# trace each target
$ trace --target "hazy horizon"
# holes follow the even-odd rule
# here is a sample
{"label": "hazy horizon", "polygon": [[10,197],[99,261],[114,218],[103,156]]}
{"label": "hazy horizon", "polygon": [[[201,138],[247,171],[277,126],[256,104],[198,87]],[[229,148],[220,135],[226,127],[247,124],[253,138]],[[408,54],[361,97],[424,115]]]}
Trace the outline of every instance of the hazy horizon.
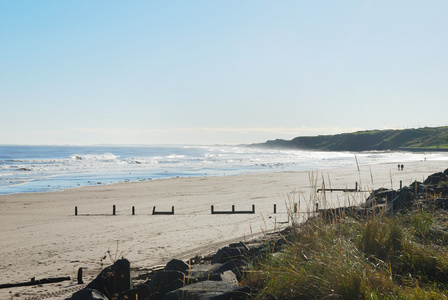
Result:
{"label": "hazy horizon", "polygon": [[[355,131],[350,132],[345,132],[330,134],[309,135],[297,136],[293,137],[290,139],[273,138],[262,141],[246,143],[230,144],[222,144],[218,143],[210,144],[178,143],[170,143],[148,144],[119,144],[109,143],[87,144],[28,144],[24,143],[20,144],[4,144],[0,143],[0,146],[74,146],[72,147],[81,146],[104,146],[125,147],[129,146],[130,147],[175,147],[184,146],[188,147],[213,146],[226,146],[231,147],[242,146],[266,142],[279,139],[280,140],[291,140],[298,137],[309,136],[318,136],[343,134],[350,133],[354,133]],[[398,130],[413,129],[426,128],[430,126],[421,126],[423,127],[409,128],[395,128],[380,129],[383,130]],[[442,125],[440,126],[435,126],[430,128],[440,127],[444,127],[448,125]],[[378,129],[364,129],[368,131],[371,130],[380,130]]]}

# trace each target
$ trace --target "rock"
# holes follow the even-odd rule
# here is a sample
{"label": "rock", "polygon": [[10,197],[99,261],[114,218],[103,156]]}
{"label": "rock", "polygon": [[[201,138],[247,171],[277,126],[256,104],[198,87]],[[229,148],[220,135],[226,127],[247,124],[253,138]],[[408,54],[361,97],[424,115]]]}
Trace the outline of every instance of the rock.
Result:
{"label": "rock", "polygon": [[188,264],[183,261],[177,259],[173,259],[167,263],[164,269],[165,270],[179,271],[185,273],[183,274],[187,274],[190,267]]}
{"label": "rock", "polygon": [[144,284],[140,284],[135,288],[125,291],[121,293],[117,296],[116,300],[132,300],[145,299],[149,299],[151,295],[150,289],[148,285]]}
{"label": "rock", "polygon": [[446,209],[444,210],[448,209],[448,199],[446,198],[436,198],[435,200],[434,198],[435,207],[438,209]]}
{"label": "rock", "polygon": [[151,296],[151,291],[149,286],[145,284],[140,284],[135,288],[125,291],[121,293],[117,296],[116,300],[132,300],[145,299],[149,299]]}
{"label": "rock", "polygon": [[442,193],[442,197],[448,197],[448,187],[447,185],[443,185],[441,193]]}
{"label": "rock", "polygon": [[233,259],[239,259],[243,258],[241,250],[239,248],[231,247],[225,247],[218,250],[211,263],[213,264],[218,263],[225,263]]}
{"label": "rock", "polygon": [[116,300],[131,300],[146,299],[150,299],[151,295],[151,290],[149,286],[143,283],[141,284],[140,284],[136,287],[132,289],[123,292],[119,294]]}
{"label": "rock", "polygon": [[214,281],[222,281],[222,274],[230,270],[236,277],[236,281],[241,281],[243,271],[247,269],[249,265],[246,261],[239,259],[235,259],[227,262],[223,264],[215,263],[217,264],[201,265],[193,265],[189,273],[185,278],[186,283],[189,284],[207,280]]}
{"label": "rock", "polygon": [[156,293],[164,294],[168,292],[179,288],[184,286],[185,279],[185,275],[183,272],[171,270],[163,270],[158,272],[146,283],[149,287],[152,295]]}
{"label": "rock", "polygon": [[135,288],[134,288],[123,292],[119,293],[116,299],[117,300],[135,300],[139,298],[138,295],[137,289]]}
{"label": "rock", "polygon": [[258,261],[262,261],[269,257],[271,253],[270,252],[266,244],[262,244],[258,246],[251,249],[251,254],[252,252],[251,259],[251,263],[253,264],[257,264]]}
{"label": "rock", "polygon": [[150,287],[148,285],[144,284],[141,284],[137,286],[137,291],[138,299],[146,299],[150,297]]}
{"label": "rock", "polygon": [[86,288],[83,289],[73,294],[70,298],[66,298],[65,300],[109,300],[104,294],[94,289]]}
{"label": "rock", "polygon": [[96,289],[111,299],[114,294],[116,294],[132,289],[132,283],[130,275],[130,264],[128,260],[124,259],[121,259],[116,261],[113,265],[109,266],[102,271],[93,281],[88,284],[86,288],[92,289]]}
{"label": "rock", "polygon": [[238,285],[238,281],[239,282],[236,276],[231,270],[223,272],[220,276],[221,281],[229,284]]}
{"label": "rock", "polygon": [[204,281],[188,285],[180,289],[175,290],[168,293],[161,299],[166,300],[176,300],[180,299],[191,300],[226,300],[249,299],[250,297],[249,292],[249,288],[236,285],[221,281]]}
{"label": "rock", "polygon": [[437,184],[442,181],[443,182],[446,180],[447,176],[447,175],[441,172],[439,172],[428,176],[426,180],[425,179],[424,184],[428,185],[431,184]]}
{"label": "rock", "polygon": [[412,207],[413,203],[416,198],[414,193],[410,191],[413,189],[411,188],[403,188],[397,193],[391,203],[393,210],[398,210]]}
{"label": "rock", "polygon": [[416,181],[410,185],[412,192],[419,194],[425,194],[427,192],[428,186],[420,182]]}
{"label": "rock", "polygon": [[393,199],[393,195],[397,192],[396,191],[384,188],[379,188],[381,189],[374,190],[369,196],[366,200],[365,204],[361,207],[369,208],[373,207],[379,204],[384,204],[391,201]]}
{"label": "rock", "polygon": [[249,247],[243,242],[239,241],[241,242],[235,243],[233,243],[228,246],[234,248],[239,248],[242,253],[245,253],[250,251]]}
{"label": "rock", "polygon": [[216,271],[216,273],[225,273],[226,271],[230,271],[234,273],[238,281],[241,281],[242,279],[243,272],[249,268],[249,264],[245,261],[240,259],[234,259],[220,266]]}
{"label": "rock", "polygon": [[212,265],[210,264],[193,265],[187,276],[185,277],[185,281],[189,284],[207,280],[217,281],[221,280],[220,274],[224,271],[219,270],[222,266],[222,264],[217,263]]}

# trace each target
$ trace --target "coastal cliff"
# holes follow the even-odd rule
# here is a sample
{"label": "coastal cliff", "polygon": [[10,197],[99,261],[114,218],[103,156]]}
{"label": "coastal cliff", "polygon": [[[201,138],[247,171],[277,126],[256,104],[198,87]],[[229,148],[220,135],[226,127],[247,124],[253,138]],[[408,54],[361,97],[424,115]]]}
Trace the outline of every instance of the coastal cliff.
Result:
{"label": "coastal cliff", "polygon": [[282,149],[322,150],[325,151],[377,151],[396,150],[419,151],[448,151],[448,125],[441,127],[429,127],[414,129],[392,130],[371,130],[333,135],[305,136],[295,138],[291,140],[275,139],[277,140],[269,140],[265,143],[251,144],[250,147],[258,147]]}

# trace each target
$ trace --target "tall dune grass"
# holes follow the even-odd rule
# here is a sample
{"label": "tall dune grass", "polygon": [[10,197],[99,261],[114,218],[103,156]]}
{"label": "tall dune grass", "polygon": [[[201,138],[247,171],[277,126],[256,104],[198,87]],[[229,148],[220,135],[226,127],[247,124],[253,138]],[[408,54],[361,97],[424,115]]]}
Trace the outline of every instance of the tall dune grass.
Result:
{"label": "tall dune grass", "polygon": [[[311,218],[304,224],[295,224],[294,236],[282,252],[269,256],[244,277],[244,283],[252,287],[254,299],[448,299],[448,234],[442,230],[436,230],[441,226],[448,226],[448,214],[443,211],[435,211],[429,207],[421,206],[405,214],[386,215],[381,213],[356,218],[342,214],[336,218],[327,218],[317,217]],[[325,198],[313,194],[310,203]],[[314,213],[309,211],[310,218]]]}

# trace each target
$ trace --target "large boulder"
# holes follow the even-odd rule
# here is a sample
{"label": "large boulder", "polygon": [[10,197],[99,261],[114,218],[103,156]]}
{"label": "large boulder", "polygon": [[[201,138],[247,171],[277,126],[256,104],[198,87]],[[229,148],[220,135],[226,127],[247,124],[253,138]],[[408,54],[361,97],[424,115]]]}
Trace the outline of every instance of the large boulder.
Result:
{"label": "large boulder", "polygon": [[409,187],[413,190],[411,191],[417,194],[426,194],[428,191],[428,185],[425,184],[417,181],[414,181]]}
{"label": "large boulder", "polygon": [[[394,198],[391,203],[393,210],[407,209],[413,206],[416,197],[414,192],[414,188],[410,187],[409,187],[399,190],[399,192],[395,194]],[[390,205],[390,203],[387,204]]]}
{"label": "large boulder", "polygon": [[234,259],[223,264],[218,268],[215,270],[215,274],[222,274],[226,272],[226,271],[230,271],[234,274],[235,274],[237,281],[241,281],[243,276],[243,272],[249,268],[249,264],[244,260],[238,259]]}
{"label": "large boulder", "polygon": [[217,263],[215,264],[203,264],[193,265],[188,274],[186,275],[185,280],[187,284],[195,283],[201,281],[209,280],[213,281],[217,281],[221,280],[220,274],[224,271],[219,270],[222,266],[222,264]]}
{"label": "large boulder", "polygon": [[187,274],[190,267],[188,264],[181,260],[175,259],[173,259],[167,263],[164,269],[164,270],[179,271],[185,273],[183,274]]}
{"label": "large boulder", "polygon": [[149,286],[152,295],[159,293],[160,294],[164,294],[170,291],[183,287],[185,282],[185,275],[183,272],[171,270],[164,270],[157,272],[148,282],[144,283]]}
{"label": "large boulder", "polygon": [[209,280],[210,281],[223,281],[223,274],[229,271],[233,273],[237,281],[241,281],[244,270],[248,269],[249,264],[245,261],[240,259],[234,259],[222,264],[217,263],[213,264],[203,265],[193,265],[189,273],[185,278],[185,282],[188,284]]}
{"label": "large boulder", "polygon": [[431,184],[438,184],[439,182],[443,182],[446,180],[447,176],[447,175],[441,172],[439,172],[428,176],[426,180],[425,179],[424,184],[428,185]]}
{"label": "large boulder", "polygon": [[373,191],[366,200],[365,204],[361,207],[368,208],[372,208],[372,207],[392,201],[394,193],[396,193],[396,191],[389,189],[384,188],[380,188],[378,189]]}
{"label": "large boulder", "polygon": [[231,260],[236,259],[242,259],[243,257],[242,251],[241,251],[239,247],[225,247],[218,250],[218,251],[215,255],[211,263],[213,264],[218,263],[225,263]]}
{"label": "large boulder", "polygon": [[127,290],[132,289],[132,282],[130,274],[130,262],[125,259],[121,259],[116,261],[113,265],[109,266],[101,271],[101,273],[91,282],[85,288],[97,290],[111,299],[113,295],[123,292]]}

